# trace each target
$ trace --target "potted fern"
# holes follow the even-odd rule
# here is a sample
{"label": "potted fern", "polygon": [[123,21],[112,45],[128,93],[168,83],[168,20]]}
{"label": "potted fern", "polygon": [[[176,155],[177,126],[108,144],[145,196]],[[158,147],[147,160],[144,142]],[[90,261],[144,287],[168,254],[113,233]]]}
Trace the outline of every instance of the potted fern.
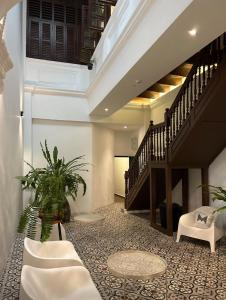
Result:
{"label": "potted fern", "polygon": [[49,238],[54,222],[65,222],[70,221],[70,207],[68,201],[68,197],[72,197],[75,202],[80,184],[83,188],[83,196],[86,191],[86,184],[84,180],[77,172],[82,171],[88,171],[83,168],[88,164],[79,161],[84,157],[82,156],[77,157],[66,163],[64,158],[60,159],[58,157],[58,150],[55,145],[52,155],[50,153],[45,139],[45,146],[41,145],[42,153],[47,163],[47,166],[43,168],[34,168],[32,165],[28,164],[31,169],[26,175],[17,177],[21,182],[24,190],[32,190],[34,196],[22,214],[20,220],[18,228],[19,233],[25,232],[28,237],[34,239],[36,232],[36,226],[39,218],[41,218],[41,241],[45,241]]}

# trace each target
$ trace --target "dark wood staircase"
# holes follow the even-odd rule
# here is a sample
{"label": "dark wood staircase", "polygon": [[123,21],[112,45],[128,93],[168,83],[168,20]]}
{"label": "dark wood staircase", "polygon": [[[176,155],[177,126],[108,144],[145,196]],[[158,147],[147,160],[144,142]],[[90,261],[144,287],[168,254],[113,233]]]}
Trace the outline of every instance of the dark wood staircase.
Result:
{"label": "dark wood staircase", "polygon": [[[128,210],[141,209],[151,209],[151,225],[170,235],[173,233],[173,215],[172,208],[173,204],[172,191],[178,182],[182,179],[182,202],[184,211],[188,210],[188,168],[201,168],[202,172],[202,183],[208,183],[208,166],[223,149],[226,145],[226,84],[226,34],[224,33],[189,60],[193,64],[184,64],[189,70],[189,74],[185,69],[183,74],[187,76],[178,94],[170,108],[165,110],[165,121],[156,125],[151,121],[148,129],[131,164],[129,169],[125,174],[125,186],[126,196],[125,207]],[[163,229],[157,222],[156,213],[160,204],[166,198],[167,218],[167,230]],[[143,93],[154,94],[159,89],[161,89],[161,82],[159,82]],[[208,194],[206,188],[203,188],[203,204],[208,205]],[[167,75],[165,79],[170,78]]]}

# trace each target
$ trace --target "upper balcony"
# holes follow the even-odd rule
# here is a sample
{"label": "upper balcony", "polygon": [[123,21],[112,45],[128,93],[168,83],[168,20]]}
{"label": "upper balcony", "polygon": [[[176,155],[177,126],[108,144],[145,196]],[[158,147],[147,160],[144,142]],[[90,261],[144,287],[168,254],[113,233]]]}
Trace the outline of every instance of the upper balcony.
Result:
{"label": "upper balcony", "polygon": [[[211,0],[206,0],[205,3],[201,0],[184,0],[180,1],[174,0],[170,1],[162,0],[119,0],[97,46],[92,57],[94,64],[91,74],[91,82],[87,92],[91,115],[105,116],[114,112],[136,97],[196,53],[214,39],[225,31],[226,25],[225,17],[223,12],[226,10],[226,2],[221,1],[217,5]],[[197,36],[190,36],[189,30],[196,28]],[[107,114],[105,108],[109,108]]]}

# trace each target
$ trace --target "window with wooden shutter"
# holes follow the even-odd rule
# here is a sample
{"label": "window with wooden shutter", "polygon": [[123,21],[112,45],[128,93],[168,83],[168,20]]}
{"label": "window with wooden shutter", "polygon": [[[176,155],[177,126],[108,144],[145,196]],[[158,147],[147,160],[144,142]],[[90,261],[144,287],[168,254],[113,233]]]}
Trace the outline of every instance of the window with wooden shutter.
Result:
{"label": "window with wooden shutter", "polygon": [[27,11],[27,56],[41,59],[73,63],[80,63],[85,64],[89,62],[109,17],[109,6],[107,2],[117,2],[112,0],[38,0],[28,0]]}

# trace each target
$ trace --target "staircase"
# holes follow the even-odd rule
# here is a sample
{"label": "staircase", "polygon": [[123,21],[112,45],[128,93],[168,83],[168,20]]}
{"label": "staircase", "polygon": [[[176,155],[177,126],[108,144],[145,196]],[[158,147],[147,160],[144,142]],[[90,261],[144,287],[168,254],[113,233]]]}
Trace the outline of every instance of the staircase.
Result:
{"label": "staircase", "polygon": [[[226,69],[226,35],[225,33],[209,44],[192,58],[192,67],[189,63],[189,72],[178,94],[170,108],[165,110],[165,118],[164,122],[154,125],[152,121],[127,172],[125,174],[126,210],[134,209],[148,203],[151,209],[152,221],[152,225],[156,227],[154,212],[153,211],[156,207],[155,202],[161,202],[161,197],[156,196],[158,188],[156,184],[156,170],[162,168],[165,175],[165,179],[163,183],[165,191],[165,197],[167,201],[167,234],[172,235],[172,208],[173,170],[177,169],[202,168],[203,183],[206,183],[208,166],[226,145],[226,103],[225,99],[226,95],[225,87]],[[183,183],[183,198],[188,198],[188,187],[187,178]],[[153,94],[157,88],[161,88],[160,83],[165,84],[164,80],[143,93]],[[207,203],[208,201],[205,191],[203,191],[203,204]],[[187,206],[187,199],[183,199],[183,204],[186,209]],[[165,80],[169,80],[169,76],[165,76]],[[144,199],[146,196],[146,203]]]}

